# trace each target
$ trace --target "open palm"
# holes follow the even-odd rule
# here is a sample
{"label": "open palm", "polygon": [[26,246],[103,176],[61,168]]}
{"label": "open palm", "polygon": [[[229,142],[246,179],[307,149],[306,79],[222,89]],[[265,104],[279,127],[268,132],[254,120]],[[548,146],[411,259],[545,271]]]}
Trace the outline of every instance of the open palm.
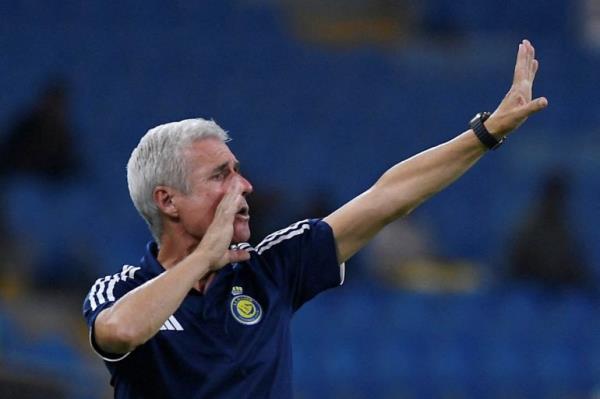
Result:
{"label": "open palm", "polygon": [[510,89],[500,104],[485,124],[488,130],[497,137],[504,137],[517,128],[531,115],[543,109],[549,104],[545,97],[540,97],[532,100],[532,92],[533,84],[539,64],[535,57],[535,50],[531,43],[527,40],[523,40],[519,45],[512,85]]}

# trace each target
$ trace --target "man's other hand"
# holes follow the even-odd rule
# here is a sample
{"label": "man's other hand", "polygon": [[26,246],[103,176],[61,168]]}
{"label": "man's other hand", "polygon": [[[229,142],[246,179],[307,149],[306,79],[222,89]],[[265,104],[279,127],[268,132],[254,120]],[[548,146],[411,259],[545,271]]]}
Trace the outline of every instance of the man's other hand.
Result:
{"label": "man's other hand", "polygon": [[516,61],[512,86],[498,107],[484,124],[489,132],[499,139],[504,137],[517,128],[531,115],[547,107],[549,101],[544,97],[540,97],[532,100],[532,90],[533,84],[539,65],[538,60],[535,59],[535,49],[529,41],[525,39],[519,45]]}

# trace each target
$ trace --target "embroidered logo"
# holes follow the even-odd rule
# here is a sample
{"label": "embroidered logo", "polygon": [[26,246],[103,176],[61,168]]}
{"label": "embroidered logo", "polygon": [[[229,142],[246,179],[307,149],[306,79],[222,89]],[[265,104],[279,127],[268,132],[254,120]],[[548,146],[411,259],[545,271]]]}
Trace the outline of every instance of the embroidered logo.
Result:
{"label": "embroidered logo", "polygon": [[245,325],[253,325],[258,323],[262,316],[262,310],[260,304],[256,300],[249,296],[245,295],[237,295],[232,298],[230,306],[231,313],[238,322]]}
{"label": "embroidered logo", "polygon": [[184,330],[183,328],[176,318],[172,315],[165,322],[161,327],[160,330],[183,331]]}

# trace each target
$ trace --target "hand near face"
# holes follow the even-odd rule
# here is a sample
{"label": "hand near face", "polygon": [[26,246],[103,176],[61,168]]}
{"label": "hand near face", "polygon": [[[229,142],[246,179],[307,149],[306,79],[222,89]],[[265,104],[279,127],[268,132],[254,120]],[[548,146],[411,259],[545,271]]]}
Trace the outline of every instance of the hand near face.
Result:
{"label": "hand near face", "polygon": [[523,40],[519,47],[515,67],[512,86],[498,107],[485,123],[485,125],[489,132],[499,138],[504,137],[517,128],[531,115],[547,107],[549,101],[544,97],[540,97],[532,100],[532,91],[534,79],[539,66],[538,62],[535,58],[535,49],[528,40]]}
{"label": "hand near face", "polygon": [[230,263],[244,261],[250,259],[250,254],[244,250],[229,250],[232,239],[234,230],[234,220],[237,214],[246,204],[244,197],[244,188],[242,178],[238,176],[234,176],[225,194],[216,209],[213,220],[202,239],[195,252],[199,252],[208,260],[211,270],[215,271]]}

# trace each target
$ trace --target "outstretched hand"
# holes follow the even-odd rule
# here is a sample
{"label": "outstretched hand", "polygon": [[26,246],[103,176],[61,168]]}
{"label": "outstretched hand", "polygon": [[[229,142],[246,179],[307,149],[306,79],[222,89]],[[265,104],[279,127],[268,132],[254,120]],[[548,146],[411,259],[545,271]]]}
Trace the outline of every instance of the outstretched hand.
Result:
{"label": "outstretched hand", "polygon": [[540,97],[532,100],[532,90],[533,84],[539,64],[535,57],[535,50],[531,43],[525,39],[519,45],[512,85],[510,89],[500,104],[485,123],[487,130],[492,134],[498,138],[502,138],[517,128],[531,115],[547,107],[549,101],[544,97]]}
{"label": "outstretched hand", "polygon": [[212,271],[215,271],[230,263],[247,260],[251,257],[246,250],[229,249],[233,235],[234,230],[233,225],[235,217],[245,203],[243,196],[244,189],[242,183],[239,178],[235,177],[216,209],[213,220],[197,248],[207,260]]}

